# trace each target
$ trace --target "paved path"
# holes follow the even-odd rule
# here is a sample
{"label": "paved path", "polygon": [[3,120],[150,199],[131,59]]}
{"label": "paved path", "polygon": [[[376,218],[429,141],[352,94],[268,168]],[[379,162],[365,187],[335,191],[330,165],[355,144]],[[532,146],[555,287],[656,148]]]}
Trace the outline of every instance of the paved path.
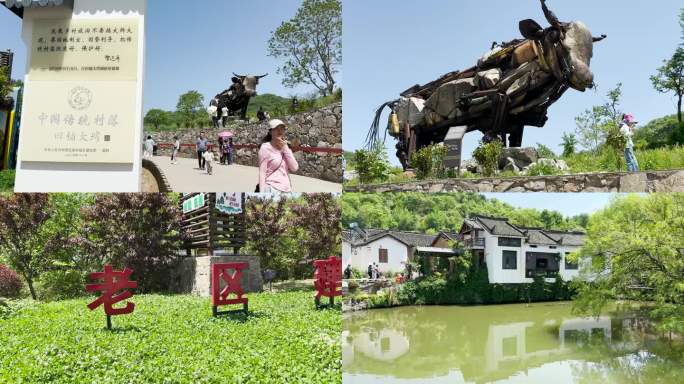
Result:
{"label": "paved path", "polygon": [[[178,192],[253,192],[258,182],[258,168],[233,164],[228,166],[215,163],[213,175],[209,175],[204,171],[199,170],[197,159],[179,158],[177,164],[171,164],[169,156],[156,156],[151,159],[159,168],[166,177],[173,191]],[[341,192],[343,185],[313,178],[296,175],[291,175],[291,180],[294,192]]]}

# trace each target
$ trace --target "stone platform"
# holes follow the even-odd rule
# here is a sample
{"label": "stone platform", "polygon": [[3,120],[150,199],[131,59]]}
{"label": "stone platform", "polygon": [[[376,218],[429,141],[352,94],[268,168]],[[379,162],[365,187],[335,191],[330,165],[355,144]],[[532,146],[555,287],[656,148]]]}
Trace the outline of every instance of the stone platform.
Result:
{"label": "stone platform", "polygon": [[242,288],[247,292],[258,292],[262,291],[263,285],[260,267],[260,262],[258,256],[240,255],[232,255],[228,256],[210,256],[188,257],[184,259],[176,271],[175,286],[175,290],[179,293],[190,293],[204,297],[211,296],[211,265],[218,263],[241,262],[247,262],[249,266],[248,270],[243,270],[241,281]]}

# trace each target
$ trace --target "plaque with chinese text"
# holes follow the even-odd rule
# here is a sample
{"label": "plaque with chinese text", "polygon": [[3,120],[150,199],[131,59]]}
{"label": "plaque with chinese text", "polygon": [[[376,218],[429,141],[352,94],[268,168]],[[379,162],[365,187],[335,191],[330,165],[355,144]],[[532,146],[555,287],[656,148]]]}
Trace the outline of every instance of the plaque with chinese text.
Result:
{"label": "plaque with chinese text", "polygon": [[136,81],[138,73],[138,21],[134,19],[88,20],[78,19],[54,20],[40,19],[34,21],[30,60],[29,78],[33,81],[38,80],[89,80]]}
{"label": "plaque with chinese text", "polygon": [[77,81],[45,82],[32,82],[24,97],[24,112],[22,118],[23,135],[20,149],[23,161],[102,163],[132,163],[134,158],[136,115],[136,82]]}

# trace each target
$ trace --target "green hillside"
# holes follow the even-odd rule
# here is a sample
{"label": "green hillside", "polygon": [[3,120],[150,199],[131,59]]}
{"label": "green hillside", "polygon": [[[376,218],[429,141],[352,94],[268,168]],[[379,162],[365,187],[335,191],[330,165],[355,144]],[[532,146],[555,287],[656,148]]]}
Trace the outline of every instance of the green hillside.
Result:
{"label": "green hillside", "polygon": [[272,116],[289,111],[291,103],[291,99],[272,94],[263,94],[251,98],[250,101],[247,112],[249,116],[255,116],[260,107],[261,107]]}
{"label": "green hillside", "polygon": [[436,233],[440,231],[458,231],[465,217],[471,214],[478,214],[497,217],[507,217],[514,224],[524,226],[563,230],[580,229],[587,224],[588,216],[584,215],[568,218],[555,211],[516,208],[497,199],[488,199],[481,195],[470,193],[444,194],[406,193],[379,194],[352,193],[342,194],[342,220],[343,228],[349,228],[350,223],[358,223],[360,227],[390,229]]}

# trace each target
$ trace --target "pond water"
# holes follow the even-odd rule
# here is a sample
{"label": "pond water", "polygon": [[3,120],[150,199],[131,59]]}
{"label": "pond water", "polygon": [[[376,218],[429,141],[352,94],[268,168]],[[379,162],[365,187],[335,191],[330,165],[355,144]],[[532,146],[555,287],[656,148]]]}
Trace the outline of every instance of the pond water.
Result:
{"label": "pond water", "polygon": [[571,302],[466,307],[445,306],[403,307],[344,314],[342,339],[343,353],[343,384],[386,383],[553,383],[684,383],[684,350],[678,342],[669,342],[636,310],[613,312],[598,318],[584,318],[571,314]]}

